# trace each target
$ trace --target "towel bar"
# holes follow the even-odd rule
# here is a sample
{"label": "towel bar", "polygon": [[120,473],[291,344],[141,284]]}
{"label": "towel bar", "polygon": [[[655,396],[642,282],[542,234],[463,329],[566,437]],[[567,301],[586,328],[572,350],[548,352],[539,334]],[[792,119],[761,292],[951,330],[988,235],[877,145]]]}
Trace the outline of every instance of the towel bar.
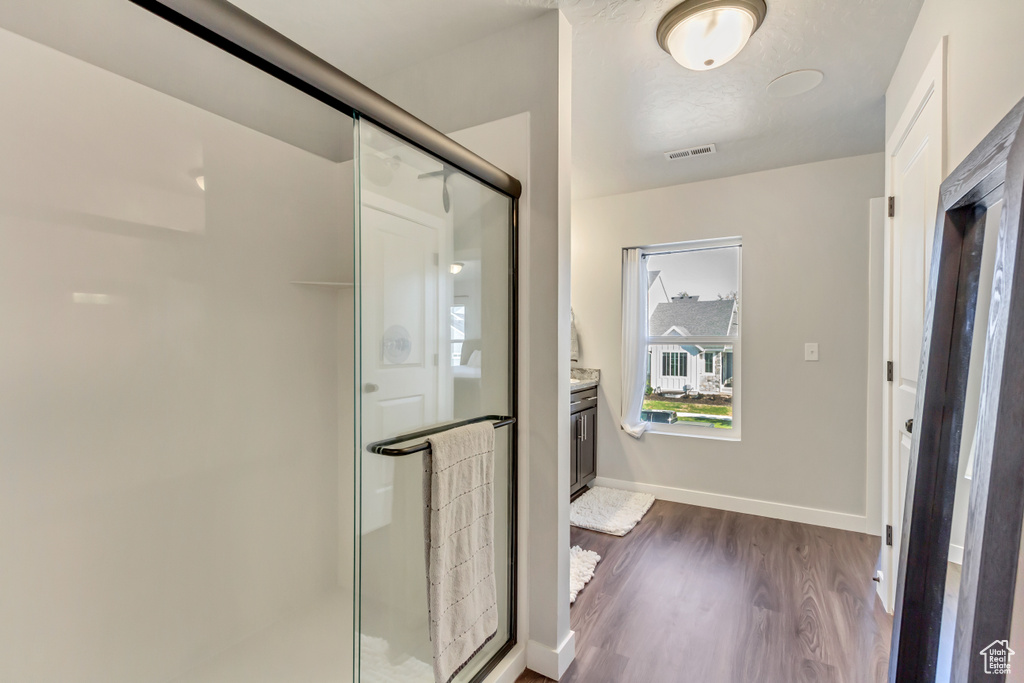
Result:
{"label": "towel bar", "polygon": [[516,418],[511,416],[491,415],[485,415],[457,422],[444,424],[433,428],[371,443],[366,446],[368,452],[387,456],[396,457],[408,455],[429,450],[430,446],[429,441],[402,448],[389,448],[391,445],[425,437],[455,428],[485,421],[494,421],[494,429],[511,425],[516,422]]}

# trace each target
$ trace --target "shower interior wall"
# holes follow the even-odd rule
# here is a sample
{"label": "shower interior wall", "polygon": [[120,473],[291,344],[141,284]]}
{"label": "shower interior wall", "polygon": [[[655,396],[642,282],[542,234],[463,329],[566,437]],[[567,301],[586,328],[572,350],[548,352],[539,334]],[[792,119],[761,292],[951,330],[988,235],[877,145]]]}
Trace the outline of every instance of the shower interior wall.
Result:
{"label": "shower interior wall", "polygon": [[[5,436],[0,461],[0,680],[127,682],[257,680],[284,665],[295,681],[349,672],[352,622],[352,289],[294,282],[352,282],[352,162],[317,154],[22,37],[0,29],[0,119],[0,312],[0,432]],[[340,150],[352,136],[351,119],[325,107],[315,115],[335,122]],[[267,76],[265,93],[280,95],[280,86]]]}

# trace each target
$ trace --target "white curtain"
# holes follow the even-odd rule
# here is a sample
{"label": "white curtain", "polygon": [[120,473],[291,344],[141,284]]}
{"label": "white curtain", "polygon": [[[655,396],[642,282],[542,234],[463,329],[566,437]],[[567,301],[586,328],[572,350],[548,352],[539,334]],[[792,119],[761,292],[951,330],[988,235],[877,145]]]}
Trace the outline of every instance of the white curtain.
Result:
{"label": "white curtain", "polygon": [[621,366],[622,388],[622,407],[621,426],[629,435],[639,439],[649,426],[640,417],[646,383],[647,307],[648,275],[641,248],[623,250],[622,283],[622,353]]}

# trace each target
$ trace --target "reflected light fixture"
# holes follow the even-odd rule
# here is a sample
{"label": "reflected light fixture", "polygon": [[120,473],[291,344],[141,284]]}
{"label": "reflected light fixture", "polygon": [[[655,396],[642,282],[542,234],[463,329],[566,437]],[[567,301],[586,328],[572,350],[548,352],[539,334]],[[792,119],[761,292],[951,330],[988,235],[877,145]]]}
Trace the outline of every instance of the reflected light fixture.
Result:
{"label": "reflected light fixture", "polygon": [[679,64],[691,70],[702,71],[719,67],[731,60],[743,49],[750,37],[762,24],[767,11],[765,0],[686,0],[667,13],[660,22],[657,31],[658,42]]}
{"label": "reflected light fixture", "polygon": [[462,271],[464,264],[460,262],[453,262],[450,266],[449,270],[451,274],[456,275]]}

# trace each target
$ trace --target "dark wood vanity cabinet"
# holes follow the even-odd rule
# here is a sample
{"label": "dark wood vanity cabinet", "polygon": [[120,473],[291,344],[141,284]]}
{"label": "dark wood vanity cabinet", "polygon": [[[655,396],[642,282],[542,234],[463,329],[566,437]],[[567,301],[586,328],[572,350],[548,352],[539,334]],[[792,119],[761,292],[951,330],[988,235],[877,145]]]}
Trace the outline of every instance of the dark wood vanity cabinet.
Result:
{"label": "dark wood vanity cabinet", "polygon": [[571,438],[570,457],[570,497],[583,492],[588,484],[596,477],[597,394],[597,387],[571,392],[570,414],[571,423],[570,434]]}

